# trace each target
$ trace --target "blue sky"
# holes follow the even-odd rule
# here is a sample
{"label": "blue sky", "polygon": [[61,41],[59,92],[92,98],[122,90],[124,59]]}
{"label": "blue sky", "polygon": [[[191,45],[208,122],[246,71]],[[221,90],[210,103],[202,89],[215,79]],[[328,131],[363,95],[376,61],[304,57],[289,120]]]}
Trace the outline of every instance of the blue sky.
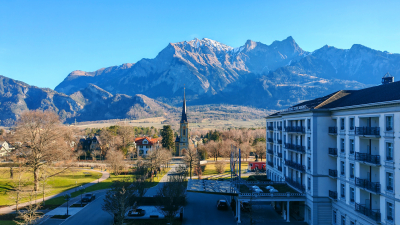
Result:
{"label": "blue sky", "polygon": [[142,58],[154,58],[168,43],[207,37],[234,47],[239,47],[249,39],[267,44],[292,36],[304,50],[312,51],[326,44],[340,48],[349,48],[354,44],[361,44],[377,50],[400,53],[400,1],[237,1],[202,1],[85,1],[12,1],[0,0],[0,74],[36,86],[54,88],[73,70],[93,71],[105,67],[136,62]]}

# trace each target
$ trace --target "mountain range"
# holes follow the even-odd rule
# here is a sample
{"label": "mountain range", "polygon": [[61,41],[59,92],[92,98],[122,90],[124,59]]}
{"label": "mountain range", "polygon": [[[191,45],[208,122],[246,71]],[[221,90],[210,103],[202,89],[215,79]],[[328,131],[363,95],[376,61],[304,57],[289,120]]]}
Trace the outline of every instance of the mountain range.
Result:
{"label": "mountain range", "polygon": [[312,52],[304,51],[291,36],[281,41],[275,41],[269,45],[249,40],[241,47],[235,48],[207,38],[168,44],[154,59],[142,59],[135,63],[130,63],[104,68],[91,72],[77,70],[70,73],[54,90],[37,88],[2,76],[0,82],[1,105],[0,110],[5,113],[0,119],[15,118],[22,110],[39,108],[56,110],[64,119],[92,120],[126,118],[134,118],[140,112],[144,112],[148,116],[162,115],[171,110],[182,101],[183,88],[185,87],[188,105],[225,104],[251,106],[268,110],[278,110],[299,102],[324,95],[342,89],[358,89],[379,84],[381,77],[388,72],[395,76],[400,73],[400,55],[376,50],[355,43],[350,49],[340,49],[327,45]]}

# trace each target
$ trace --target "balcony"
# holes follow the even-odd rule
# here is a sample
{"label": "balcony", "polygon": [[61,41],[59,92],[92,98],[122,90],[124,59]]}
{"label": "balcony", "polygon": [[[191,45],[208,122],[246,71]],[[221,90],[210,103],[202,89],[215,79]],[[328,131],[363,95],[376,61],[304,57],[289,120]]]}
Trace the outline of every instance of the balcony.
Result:
{"label": "balcony", "polygon": [[305,127],[301,126],[286,126],[285,128],[285,132],[298,133],[305,133]]}
{"label": "balcony", "polygon": [[272,149],[268,149],[267,152],[269,154],[273,155],[274,153]]}
{"label": "balcony", "polygon": [[267,126],[267,130],[272,131],[273,131],[273,126]]}
{"label": "balcony", "polygon": [[280,158],[282,158],[282,153],[277,152],[279,153],[276,155]]}
{"label": "balcony", "polygon": [[355,156],[355,160],[360,162],[365,163],[372,164],[376,166],[380,166],[380,155],[372,155],[365,153],[356,152]]}
{"label": "balcony", "polygon": [[366,179],[361,179],[357,177],[355,179],[355,183],[357,187],[360,187],[366,190],[375,194],[380,194],[381,192],[381,186],[379,182],[373,182],[369,181]]}
{"label": "balcony", "polygon": [[337,134],[337,127],[329,127],[328,132],[330,134]]}
{"label": "balcony", "polygon": [[297,145],[289,143],[285,143],[285,148],[288,149],[296,151],[301,153],[305,153],[305,146]]}
{"label": "balcony", "polygon": [[329,198],[331,198],[333,200],[337,200],[337,193],[338,192],[329,190]]}
{"label": "balcony", "polygon": [[380,127],[356,127],[355,134],[358,135],[367,135],[380,136]]}
{"label": "balcony", "polygon": [[282,139],[278,139],[277,142],[278,144],[282,144]]}
{"label": "balcony", "polygon": [[268,161],[267,163],[270,167],[274,167],[274,163],[272,161]]}
{"label": "balcony", "polygon": [[293,187],[300,190],[302,192],[306,191],[305,190],[305,186],[301,184],[296,181],[295,181],[290,178],[285,176],[285,179],[286,183],[287,183]]}
{"label": "balcony", "polygon": [[381,220],[381,215],[380,210],[372,210],[368,208],[363,205],[356,203],[355,204],[355,211],[356,211],[374,220],[375,221],[380,222]]}
{"label": "balcony", "polygon": [[285,165],[297,170],[305,172],[305,166],[295,162],[289,160],[285,160]]}
{"label": "balcony", "polygon": [[329,169],[329,176],[332,178],[337,178],[338,171],[336,170]]}
{"label": "balcony", "polygon": [[273,141],[274,143],[273,138],[267,138],[267,141],[273,143]]}
{"label": "balcony", "polygon": [[280,131],[282,131],[282,126],[277,126],[277,129]]}
{"label": "balcony", "polygon": [[337,148],[329,148],[329,150],[328,154],[331,156],[337,157],[338,156],[337,152]]}
{"label": "balcony", "polygon": [[282,172],[282,166],[278,166],[278,170]]}

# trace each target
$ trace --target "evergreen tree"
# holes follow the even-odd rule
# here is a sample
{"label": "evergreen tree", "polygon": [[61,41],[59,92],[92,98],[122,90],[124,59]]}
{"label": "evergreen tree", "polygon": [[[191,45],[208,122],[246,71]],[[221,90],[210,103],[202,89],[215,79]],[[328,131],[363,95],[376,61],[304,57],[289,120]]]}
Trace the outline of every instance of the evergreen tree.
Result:
{"label": "evergreen tree", "polygon": [[170,125],[164,125],[162,130],[161,131],[162,141],[161,141],[163,149],[164,148],[166,148],[172,150],[174,149],[174,139],[173,130],[172,130]]}

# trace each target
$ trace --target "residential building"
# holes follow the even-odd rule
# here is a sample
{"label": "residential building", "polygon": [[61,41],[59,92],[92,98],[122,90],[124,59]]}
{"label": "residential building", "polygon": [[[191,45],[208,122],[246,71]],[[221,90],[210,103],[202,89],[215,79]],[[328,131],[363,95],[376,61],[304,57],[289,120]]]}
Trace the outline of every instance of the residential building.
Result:
{"label": "residential building", "polygon": [[400,82],[393,82],[394,78],[387,73],[382,79],[381,85],[359,90],[342,90],[323,97],[301,103],[280,112],[270,115],[266,118],[267,140],[267,176],[274,181],[285,181],[289,185],[300,192],[306,193],[307,200],[299,205],[294,211],[310,224],[400,224],[400,90]]}
{"label": "residential building", "polygon": [[151,151],[156,149],[161,148],[161,142],[160,144],[161,139],[159,138],[144,137],[140,137],[135,139],[136,148],[137,152],[138,155],[144,157],[150,153]]}
{"label": "residential building", "polygon": [[6,141],[1,141],[0,144],[0,157],[6,156],[10,153],[12,149]]}

